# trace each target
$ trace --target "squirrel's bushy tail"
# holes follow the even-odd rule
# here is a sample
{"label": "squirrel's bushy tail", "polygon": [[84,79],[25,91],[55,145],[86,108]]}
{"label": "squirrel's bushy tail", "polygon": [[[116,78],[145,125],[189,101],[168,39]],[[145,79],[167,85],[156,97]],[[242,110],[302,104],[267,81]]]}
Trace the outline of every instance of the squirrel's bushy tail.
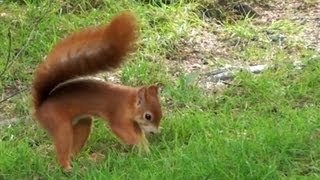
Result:
{"label": "squirrel's bushy tail", "polygon": [[113,69],[119,67],[127,54],[134,49],[134,44],[137,38],[137,26],[134,16],[130,13],[123,13],[111,19],[113,20],[106,26],[88,29],[71,35],[60,42],[55,46],[44,62],[40,64],[35,73],[35,77],[32,90],[33,104],[36,111],[39,108],[44,100],[48,97],[52,89],[62,82],[81,76],[90,75],[100,71]]}

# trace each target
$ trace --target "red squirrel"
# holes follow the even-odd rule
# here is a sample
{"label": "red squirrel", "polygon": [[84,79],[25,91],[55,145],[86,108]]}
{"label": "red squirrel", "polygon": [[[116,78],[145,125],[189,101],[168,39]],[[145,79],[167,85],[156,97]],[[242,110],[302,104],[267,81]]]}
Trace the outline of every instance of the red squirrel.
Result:
{"label": "red squirrel", "polygon": [[157,133],[162,115],[161,107],[158,96],[158,87],[155,85],[136,87],[131,87],[120,85],[116,85],[99,80],[81,77],[88,76],[103,71],[108,71],[120,67],[127,55],[135,50],[134,46],[138,36],[136,19],[131,13],[123,12],[113,18],[108,25],[97,27],[92,27],[79,32],[74,33],[62,40],[54,47],[45,60],[37,67],[33,83],[32,92],[34,112],[35,117],[39,123],[47,132],[53,140],[56,152],[57,158],[61,166],[67,171],[71,171],[71,158],[81,150],[89,136],[92,124],[92,117],[96,116],[106,120],[113,133],[125,143],[131,145],[137,145],[141,144],[148,152],[148,144],[144,133]]}

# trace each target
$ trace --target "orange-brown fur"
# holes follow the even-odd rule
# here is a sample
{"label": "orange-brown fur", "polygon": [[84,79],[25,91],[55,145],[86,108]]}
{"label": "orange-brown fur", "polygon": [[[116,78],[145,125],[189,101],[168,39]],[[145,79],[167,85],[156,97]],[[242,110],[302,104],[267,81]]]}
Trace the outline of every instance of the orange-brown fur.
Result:
{"label": "orange-brown fur", "polygon": [[89,135],[92,124],[92,116],[99,116],[106,120],[111,128],[115,135],[128,144],[135,145],[146,141],[144,134],[146,132],[156,132],[159,126],[162,115],[161,109],[158,97],[158,89],[155,85],[138,87],[131,87],[107,83],[103,81],[91,79],[74,79],[80,76],[90,75],[100,71],[113,69],[119,67],[124,60],[126,55],[134,50],[134,44],[137,38],[137,27],[134,17],[128,13],[122,13],[114,18],[109,25],[96,28],[92,28],[75,33],[66,38],[56,45],[43,63],[39,65],[36,71],[32,90],[33,102],[35,111],[34,115],[44,129],[50,134],[53,139],[58,159],[65,170],[71,170],[71,157],[82,149]]}

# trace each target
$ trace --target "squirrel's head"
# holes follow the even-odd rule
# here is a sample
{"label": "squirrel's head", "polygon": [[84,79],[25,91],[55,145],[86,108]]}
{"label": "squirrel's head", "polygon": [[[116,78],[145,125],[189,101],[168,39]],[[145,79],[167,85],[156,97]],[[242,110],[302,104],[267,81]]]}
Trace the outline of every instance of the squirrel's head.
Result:
{"label": "squirrel's head", "polygon": [[139,88],[137,92],[136,105],[137,109],[137,113],[135,117],[135,122],[139,125],[140,129],[146,133],[159,133],[159,127],[160,121],[162,117],[162,112],[158,96],[158,87],[154,85],[151,86]]}

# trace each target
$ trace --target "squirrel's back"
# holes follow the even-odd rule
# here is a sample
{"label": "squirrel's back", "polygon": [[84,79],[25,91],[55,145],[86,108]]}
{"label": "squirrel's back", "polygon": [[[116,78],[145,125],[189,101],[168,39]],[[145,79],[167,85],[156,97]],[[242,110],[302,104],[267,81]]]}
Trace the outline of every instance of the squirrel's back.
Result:
{"label": "squirrel's back", "polygon": [[137,27],[135,19],[133,15],[129,13],[123,13],[112,19],[112,20],[108,25],[84,30],[73,34],[61,41],[56,45],[42,64],[40,64],[35,73],[35,77],[32,90],[33,104],[36,111],[49,95],[52,90],[61,83],[74,78],[94,74],[100,71],[113,69],[119,67],[127,54],[134,50],[134,44],[137,38]]}

